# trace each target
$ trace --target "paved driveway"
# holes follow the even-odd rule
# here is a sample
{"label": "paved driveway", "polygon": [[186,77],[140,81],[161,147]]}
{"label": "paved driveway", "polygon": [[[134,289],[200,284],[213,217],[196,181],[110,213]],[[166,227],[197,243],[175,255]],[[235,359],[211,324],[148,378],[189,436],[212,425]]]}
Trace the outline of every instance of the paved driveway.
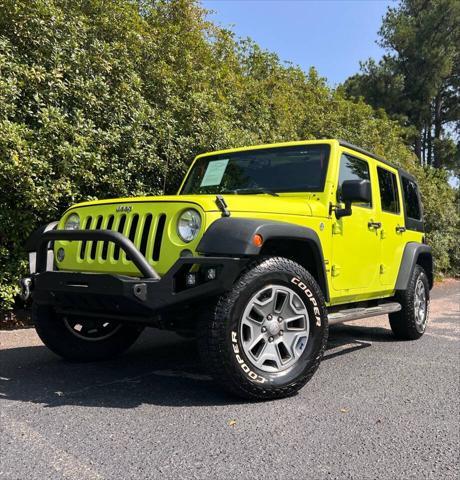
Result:
{"label": "paved driveway", "polygon": [[244,403],[216,390],[199,365],[194,344],[167,333],[148,331],[131,351],[122,358],[105,363],[80,365],[64,363],[41,345],[33,330],[19,330],[0,333],[0,479],[191,479],[391,479],[459,479],[459,424],[460,282],[449,281],[434,290],[431,322],[425,336],[419,342],[394,341],[385,316],[331,328],[329,346],[323,363],[311,382],[294,398],[266,403]]}

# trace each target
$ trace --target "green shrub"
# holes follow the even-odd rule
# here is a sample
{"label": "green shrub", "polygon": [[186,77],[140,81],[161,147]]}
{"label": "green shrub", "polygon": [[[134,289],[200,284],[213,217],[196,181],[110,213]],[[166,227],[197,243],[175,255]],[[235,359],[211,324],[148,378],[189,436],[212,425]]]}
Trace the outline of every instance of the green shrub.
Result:
{"label": "green shrub", "polygon": [[361,101],[354,103],[345,99],[341,92],[330,89],[313,69],[307,73],[294,66],[282,63],[275,54],[263,51],[250,40],[237,40],[230,31],[215,26],[207,21],[204,10],[192,0],[111,1],[87,0],[83,2],[66,0],[0,0],[0,308],[11,309],[16,291],[15,282],[26,270],[23,242],[38,225],[58,218],[69,204],[86,199],[161,193],[165,185],[168,192],[175,191],[193,155],[206,150],[265,142],[326,137],[340,137],[375,151],[413,171],[421,180],[429,231],[439,269],[446,273],[454,272],[460,264],[455,253],[459,217],[454,206],[454,194],[442,175],[420,169],[404,142],[406,132],[382,112],[377,112]]}

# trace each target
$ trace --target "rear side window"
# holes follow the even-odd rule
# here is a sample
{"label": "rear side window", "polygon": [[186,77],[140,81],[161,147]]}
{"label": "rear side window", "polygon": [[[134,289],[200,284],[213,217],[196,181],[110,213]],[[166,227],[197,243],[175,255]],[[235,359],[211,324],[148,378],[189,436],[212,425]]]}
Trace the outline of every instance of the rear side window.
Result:
{"label": "rear side window", "polygon": [[397,214],[401,213],[400,212],[399,198],[396,175],[389,171],[380,167],[377,167],[379,186],[381,202],[382,211]]}
{"label": "rear side window", "polygon": [[404,203],[406,215],[409,218],[416,220],[421,220],[421,210],[419,200],[417,185],[411,180],[405,177],[402,177],[402,186],[404,194]]}
{"label": "rear side window", "polygon": [[[339,181],[337,193],[337,198],[340,203],[342,201],[341,196],[342,185],[345,180],[366,180],[370,181],[369,166],[366,161],[351,156],[346,154],[342,154],[340,161]],[[358,203],[354,206],[367,207],[371,207],[371,203]]]}

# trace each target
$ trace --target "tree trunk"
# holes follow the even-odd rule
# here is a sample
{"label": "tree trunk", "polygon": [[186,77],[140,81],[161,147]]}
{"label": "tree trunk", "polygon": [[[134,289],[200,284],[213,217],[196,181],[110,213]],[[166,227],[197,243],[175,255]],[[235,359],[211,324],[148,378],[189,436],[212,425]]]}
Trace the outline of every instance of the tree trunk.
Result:
{"label": "tree trunk", "polygon": [[426,154],[427,156],[427,131],[428,129],[426,125],[425,126],[423,130],[423,134],[422,153],[422,165],[426,165],[427,159]]}
{"label": "tree trunk", "polygon": [[422,154],[421,156],[422,148],[422,132],[420,129],[419,132],[417,136],[416,136],[414,148],[415,148],[415,153],[417,157],[420,161],[422,164]]}
{"label": "tree trunk", "polygon": [[433,162],[432,140],[432,127],[431,123],[430,123],[428,131],[427,140],[427,164],[431,165]]}
{"label": "tree trunk", "polygon": [[[442,105],[440,92],[435,96],[434,115],[434,139],[440,139],[442,132],[442,124],[441,109]],[[441,168],[441,160],[438,154],[434,148],[434,157],[433,166],[437,168]]]}

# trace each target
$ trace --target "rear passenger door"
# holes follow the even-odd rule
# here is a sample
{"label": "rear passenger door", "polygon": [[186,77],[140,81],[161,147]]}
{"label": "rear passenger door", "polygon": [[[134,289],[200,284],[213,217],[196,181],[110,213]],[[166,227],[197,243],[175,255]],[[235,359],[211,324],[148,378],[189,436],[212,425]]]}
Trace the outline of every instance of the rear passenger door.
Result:
{"label": "rear passenger door", "polygon": [[404,245],[404,218],[401,200],[401,192],[397,170],[383,165],[377,165],[377,175],[379,190],[380,216],[381,226],[380,232],[381,246],[380,281],[382,285],[394,286],[399,269]]}

